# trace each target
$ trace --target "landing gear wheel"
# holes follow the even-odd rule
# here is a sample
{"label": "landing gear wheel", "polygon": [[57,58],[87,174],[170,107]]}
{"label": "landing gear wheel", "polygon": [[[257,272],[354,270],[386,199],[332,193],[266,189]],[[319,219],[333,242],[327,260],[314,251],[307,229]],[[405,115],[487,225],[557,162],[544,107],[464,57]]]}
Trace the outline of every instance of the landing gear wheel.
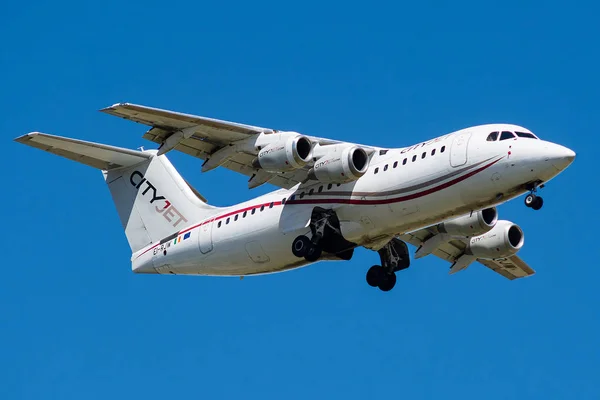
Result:
{"label": "landing gear wheel", "polygon": [[303,257],[308,253],[308,249],[313,246],[309,238],[303,235],[299,235],[294,241],[292,245],[292,250],[293,254],[297,257]]}
{"label": "landing gear wheel", "polygon": [[534,202],[531,206],[532,209],[534,210],[538,210],[542,208],[543,204],[543,198],[538,196]]}
{"label": "landing gear wheel", "polygon": [[380,281],[378,286],[380,290],[385,292],[389,291],[393,289],[396,283],[396,275],[393,271],[392,273],[386,273],[382,274]]}
{"label": "landing gear wheel", "polygon": [[384,274],[383,268],[382,267],[378,265],[373,265],[368,271],[366,275],[366,279],[368,284],[372,287],[377,287],[380,281],[380,276]]}
{"label": "landing gear wheel", "polygon": [[309,242],[309,247],[307,247],[304,257],[307,261],[312,262],[317,261],[320,257],[322,253],[322,248],[318,245],[316,245],[311,242]]}
{"label": "landing gear wheel", "polygon": [[535,194],[531,193],[525,197],[525,205],[528,207],[533,208],[533,207],[536,202],[538,198]]}

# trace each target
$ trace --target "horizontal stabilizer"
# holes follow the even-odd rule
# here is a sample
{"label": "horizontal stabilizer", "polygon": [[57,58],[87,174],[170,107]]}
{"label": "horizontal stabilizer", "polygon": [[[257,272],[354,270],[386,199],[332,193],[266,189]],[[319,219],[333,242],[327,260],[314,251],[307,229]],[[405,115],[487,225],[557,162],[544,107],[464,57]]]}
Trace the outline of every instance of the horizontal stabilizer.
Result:
{"label": "horizontal stabilizer", "polygon": [[108,170],[136,165],[151,158],[152,154],[139,151],[101,144],[57,136],[37,132],[33,132],[14,139],[15,141],[24,144],[46,151],[101,170]]}

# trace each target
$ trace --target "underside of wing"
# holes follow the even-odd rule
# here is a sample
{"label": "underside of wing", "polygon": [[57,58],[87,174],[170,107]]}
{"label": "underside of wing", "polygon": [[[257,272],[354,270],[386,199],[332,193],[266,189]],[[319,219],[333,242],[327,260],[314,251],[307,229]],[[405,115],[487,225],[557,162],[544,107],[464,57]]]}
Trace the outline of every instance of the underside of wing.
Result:
{"label": "underside of wing", "polygon": [[164,144],[168,137],[179,131],[186,130],[186,135],[176,144],[175,149],[199,158],[205,159],[218,149],[229,144],[269,130],[269,129],[176,112],[127,103],[119,103],[101,110],[102,112],[153,127],[145,133],[143,137],[160,145]]}
{"label": "underside of wing", "polygon": [[[288,133],[271,129],[187,114],[127,103],[119,103],[101,110],[103,112],[152,127],[142,137],[159,145],[159,155],[174,149],[203,160],[203,172],[221,166],[250,177],[249,187],[253,188],[267,182],[282,188],[289,188],[307,180],[310,165],[287,171],[267,171],[257,168],[254,164],[258,155],[257,147],[247,145],[254,140],[268,143],[270,138],[276,139],[279,134]],[[309,136],[305,136],[314,144],[324,146],[340,144],[345,142]],[[356,145],[372,153],[375,149],[369,146]]]}
{"label": "underside of wing", "polygon": [[130,166],[146,161],[151,156],[147,153],[92,142],[46,134],[38,132],[33,132],[14,139],[17,142],[49,152],[86,165],[102,170],[108,170]]}
{"label": "underside of wing", "polygon": [[[474,260],[485,266],[508,279],[512,280],[533,275],[536,272],[531,268],[517,255],[504,258],[490,259],[477,258]],[[467,247],[466,242],[460,239],[453,239],[440,242],[431,253],[436,256],[453,264],[457,263],[464,254]],[[440,233],[436,227],[431,227],[398,236],[400,239],[419,248],[427,241]]]}
{"label": "underside of wing", "polygon": [[516,279],[529,276],[534,275],[535,271],[531,268],[518,256],[515,255],[507,258],[488,260],[478,260],[480,263],[510,280]]}

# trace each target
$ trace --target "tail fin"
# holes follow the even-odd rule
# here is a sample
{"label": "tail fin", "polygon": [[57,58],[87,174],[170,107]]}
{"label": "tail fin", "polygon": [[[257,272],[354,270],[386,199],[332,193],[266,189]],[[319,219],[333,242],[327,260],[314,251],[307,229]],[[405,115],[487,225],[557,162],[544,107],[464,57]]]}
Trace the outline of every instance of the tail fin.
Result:
{"label": "tail fin", "polygon": [[165,155],[158,156],[156,150],[138,151],[40,133],[31,133],[14,140],[41,149],[102,170],[113,199],[130,246],[133,253],[182,229],[193,221],[205,218],[214,213],[216,208],[208,205],[199,193],[194,190],[179,174]]}

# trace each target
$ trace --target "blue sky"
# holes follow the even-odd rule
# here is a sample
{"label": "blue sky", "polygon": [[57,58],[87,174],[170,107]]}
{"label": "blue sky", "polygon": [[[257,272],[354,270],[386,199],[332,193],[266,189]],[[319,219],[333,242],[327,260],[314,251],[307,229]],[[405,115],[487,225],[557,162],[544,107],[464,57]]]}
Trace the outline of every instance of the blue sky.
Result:
{"label": "blue sky", "polygon": [[[600,395],[600,333],[597,193],[592,175],[598,155],[599,108],[598,6],[591,2],[415,2],[407,3],[245,2],[32,2],[5,3],[0,21],[0,97],[4,179],[3,270],[0,286],[0,390],[1,399],[210,398],[459,398],[597,399]],[[420,260],[399,274],[396,289],[386,294],[366,286],[364,272],[379,260],[376,254],[361,248],[351,262],[321,263],[288,273],[244,279],[133,275],[130,270],[130,252],[108,192],[98,171],[12,142],[13,137],[35,130],[133,148],[152,145],[141,139],[145,127],[97,112],[101,107],[124,101],[332,138],[389,147],[406,146],[468,126],[491,122],[524,124],[545,139],[564,144],[578,152],[577,161],[544,189],[545,207],[538,213],[524,207],[521,198],[499,208],[501,217],[515,221],[525,230],[526,244],[520,255],[539,272],[532,279],[510,282],[479,266],[449,277],[446,263],[436,259]],[[273,188],[246,189],[246,178],[220,169],[201,175],[199,159],[172,153],[174,165],[214,205],[230,205]]]}

